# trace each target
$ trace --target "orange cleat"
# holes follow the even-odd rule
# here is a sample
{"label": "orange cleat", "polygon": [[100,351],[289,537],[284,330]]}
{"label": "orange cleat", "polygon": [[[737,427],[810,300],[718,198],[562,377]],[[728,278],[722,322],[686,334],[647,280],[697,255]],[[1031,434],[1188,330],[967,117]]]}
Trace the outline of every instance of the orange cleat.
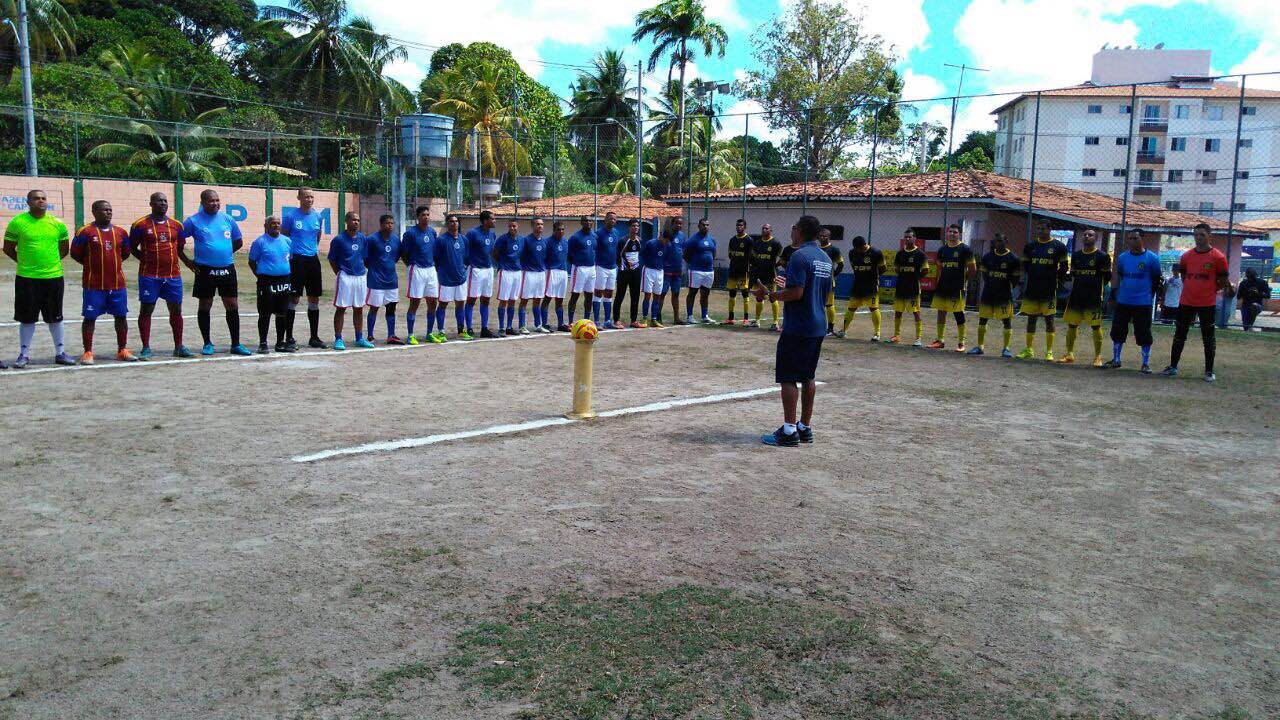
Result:
{"label": "orange cleat", "polygon": [[888,342],[891,344],[897,344],[901,343],[901,339],[899,335],[895,335],[890,338]]}
{"label": "orange cleat", "polygon": [[930,349],[942,349],[945,347],[945,343],[940,340],[936,340],[925,346]]}
{"label": "orange cleat", "polygon": [[95,361],[94,354],[90,351],[85,350],[81,356],[79,360],[79,365],[94,365]]}
{"label": "orange cleat", "polygon": [[116,360],[124,362],[134,362],[139,359],[127,348],[124,348],[119,350],[116,356]]}

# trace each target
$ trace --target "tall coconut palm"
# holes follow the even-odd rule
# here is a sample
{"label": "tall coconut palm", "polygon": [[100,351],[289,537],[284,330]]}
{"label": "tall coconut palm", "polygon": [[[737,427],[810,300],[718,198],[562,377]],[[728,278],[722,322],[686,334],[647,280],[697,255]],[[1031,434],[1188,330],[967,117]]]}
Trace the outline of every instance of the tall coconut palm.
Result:
{"label": "tall coconut palm", "polygon": [[678,79],[680,92],[677,113],[677,127],[682,126],[685,115],[685,75],[687,63],[695,59],[696,50],[701,49],[702,55],[724,57],[728,36],[723,26],[706,18],[705,8],[702,0],[664,0],[654,7],[640,12],[636,17],[637,26],[632,37],[634,43],[650,38],[655,44],[648,60],[648,71],[654,71],[661,56],[669,55],[668,84],[674,67],[679,69]]}
{"label": "tall coconut palm", "polygon": [[[512,105],[513,99],[501,89],[509,86],[506,68],[491,63],[461,62],[430,77],[424,91],[428,112],[445,114],[455,118],[455,128],[474,133],[482,171],[489,177],[501,178],[505,175],[529,172],[530,164],[528,152],[518,137],[527,124]],[[453,145],[453,155],[470,160],[473,150],[471,142],[458,142]]]}
{"label": "tall coconut palm", "polygon": [[[572,91],[573,111],[567,119],[574,135],[580,141],[585,142],[594,139],[596,130],[590,126],[605,124],[610,118],[629,126],[633,124],[637,116],[637,101],[622,51],[607,49],[593,58],[591,70],[580,73]],[[616,149],[623,134],[620,128],[609,123],[598,128],[600,140],[608,147]]]}
{"label": "tall coconut palm", "polygon": [[607,159],[602,162],[602,170],[607,179],[601,188],[604,192],[612,194],[628,194],[643,195],[643,186],[650,186],[655,182],[654,165],[651,161],[642,161],[641,188],[635,188],[636,147],[633,143],[619,148]]}
{"label": "tall coconut palm", "polygon": [[412,113],[416,103],[412,91],[398,81],[383,75],[387,64],[407,58],[407,52],[404,47],[393,43],[388,36],[377,32],[368,18],[356,17],[349,22],[347,28],[353,40],[363,51],[381,82],[374,83],[375,94],[362,97],[358,95],[349,98],[350,105],[364,113],[381,117]]}
{"label": "tall coconut palm", "polygon": [[[27,0],[28,37],[30,42],[30,53],[33,60],[49,57],[63,59],[75,53],[74,33],[75,21],[59,0]],[[7,85],[19,63],[19,44],[16,30],[18,22],[18,0],[0,0],[0,58],[0,81]]]}
{"label": "tall coconut palm", "polygon": [[231,162],[240,162],[239,156],[230,149],[210,124],[226,113],[226,108],[215,108],[192,117],[188,124],[176,125],[168,122],[128,120],[122,128],[127,134],[127,139],[99,144],[86,153],[85,159],[99,161],[124,161],[134,165],[161,170],[168,177],[178,176],[198,179],[211,184],[216,179],[212,170],[221,168]]}
{"label": "tall coconut palm", "polygon": [[149,106],[158,77],[166,72],[163,59],[152,52],[150,46],[144,41],[136,41],[131,44],[117,44],[102,51],[99,57],[99,63],[117,82],[130,109],[130,115],[148,117],[152,116]]}

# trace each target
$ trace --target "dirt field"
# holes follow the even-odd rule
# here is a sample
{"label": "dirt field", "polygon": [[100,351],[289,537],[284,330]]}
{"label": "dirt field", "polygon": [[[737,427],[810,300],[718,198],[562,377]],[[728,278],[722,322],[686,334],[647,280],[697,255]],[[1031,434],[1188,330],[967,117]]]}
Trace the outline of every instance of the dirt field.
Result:
{"label": "dirt field", "polygon": [[[569,408],[570,344],[563,336],[379,351],[0,375],[4,452],[0,502],[0,718],[583,717],[522,686],[480,679],[472,667],[506,663],[470,633],[497,621],[520,628],[519,608],[571,592],[599,614],[610,601],[693,586],[798,608],[766,618],[855,617],[891,647],[923,648],[970,697],[1033,698],[1033,711],[1263,718],[1280,716],[1280,564],[1276,541],[1280,341],[1234,333],[1219,340],[1219,383],[1201,383],[1198,339],[1189,345],[1182,378],[1172,379],[832,340],[824,350],[814,446],[778,451],[757,442],[780,421],[776,395],[306,464],[290,462],[293,455],[372,442],[535,420]],[[608,409],[770,386],[774,336],[766,332],[701,327],[605,334],[596,352],[596,408]],[[801,690],[786,686],[772,705],[753,694],[745,717],[828,717]],[[1005,711],[952,712],[924,697],[935,712],[912,714],[903,700],[880,709],[888,717],[1006,716]],[[17,328],[0,326],[0,352],[11,358]],[[1154,364],[1167,360],[1168,330],[1159,329]],[[168,324],[156,322],[157,349],[168,349]],[[36,354],[47,363],[47,334],[39,330]],[[636,710],[646,717],[715,715]],[[68,292],[68,316],[78,318],[78,292]],[[70,351],[80,349],[75,322],[67,326]],[[600,717],[626,716],[616,700]],[[868,319],[860,316],[854,334],[868,336]],[[879,672],[854,663],[844,674]]]}

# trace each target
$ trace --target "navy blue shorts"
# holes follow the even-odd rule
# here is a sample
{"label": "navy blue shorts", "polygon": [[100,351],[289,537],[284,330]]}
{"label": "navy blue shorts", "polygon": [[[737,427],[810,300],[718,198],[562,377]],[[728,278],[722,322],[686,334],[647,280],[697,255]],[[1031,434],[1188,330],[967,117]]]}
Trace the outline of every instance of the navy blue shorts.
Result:
{"label": "navy blue shorts", "polygon": [[803,383],[814,381],[824,336],[810,337],[783,333],[779,337],[776,354],[775,383]]}
{"label": "navy blue shorts", "polygon": [[82,315],[86,319],[95,319],[103,314],[107,314],[117,317],[123,317],[128,315],[127,294],[127,289],[109,290],[99,290],[84,288],[83,295]]}
{"label": "navy blue shorts", "polygon": [[181,277],[163,278],[139,275],[138,281],[139,291],[139,303],[146,305],[153,305],[162,300],[169,302],[181,303],[183,299],[183,282]]}
{"label": "navy blue shorts", "polygon": [[664,272],[664,277],[662,293],[673,292],[678,292],[682,289],[685,276],[684,272],[678,273],[674,273]]}

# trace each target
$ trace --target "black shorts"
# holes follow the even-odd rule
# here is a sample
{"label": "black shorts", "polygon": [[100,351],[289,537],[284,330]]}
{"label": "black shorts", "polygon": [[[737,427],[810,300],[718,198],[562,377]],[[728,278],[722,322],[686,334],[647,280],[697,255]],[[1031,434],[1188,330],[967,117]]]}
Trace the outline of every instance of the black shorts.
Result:
{"label": "black shorts", "polygon": [[783,333],[779,338],[777,346],[775,380],[779,383],[802,383],[814,380],[824,337],[809,337]]}
{"label": "black shorts", "polygon": [[257,309],[260,314],[278,314],[286,311],[292,298],[293,290],[290,276],[259,276],[256,283]]}
{"label": "black shorts", "polygon": [[63,316],[64,279],[60,277],[55,278],[39,279],[16,276],[14,287],[14,321],[25,324],[34,323],[42,317],[44,322],[49,323],[62,322]]}
{"label": "black shorts", "polygon": [[195,269],[195,277],[192,294],[196,299],[210,299],[216,295],[223,298],[236,298],[238,294],[238,284],[235,266],[213,267],[196,264]]}
{"label": "black shorts", "polygon": [[755,289],[757,281],[761,282],[767,289],[773,289],[777,274],[775,270],[752,269],[748,277],[748,289],[751,290]]}
{"label": "black shorts", "polygon": [[290,260],[291,274],[291,281],[294,293],[301,296],[314,297],[320,297],[323,293],[321,263],[318,256],[291,256]]}

